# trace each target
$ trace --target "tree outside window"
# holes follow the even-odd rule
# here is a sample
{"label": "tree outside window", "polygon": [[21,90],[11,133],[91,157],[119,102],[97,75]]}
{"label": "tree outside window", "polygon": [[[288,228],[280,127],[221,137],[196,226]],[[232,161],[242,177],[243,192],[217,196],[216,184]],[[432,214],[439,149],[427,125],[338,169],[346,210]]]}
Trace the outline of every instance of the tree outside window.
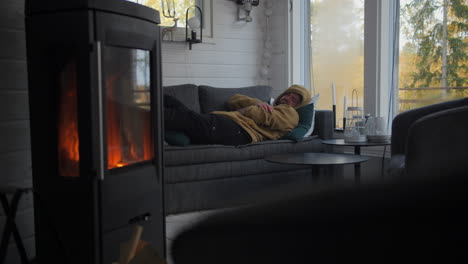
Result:
{"label": "tree outside window", "polygon": [[400,19],[400,44],[399,97],[399,112],[427,105],[468,96],[468,89],[467,85],[468,79],[468,6],[466,0],[401,0]]}

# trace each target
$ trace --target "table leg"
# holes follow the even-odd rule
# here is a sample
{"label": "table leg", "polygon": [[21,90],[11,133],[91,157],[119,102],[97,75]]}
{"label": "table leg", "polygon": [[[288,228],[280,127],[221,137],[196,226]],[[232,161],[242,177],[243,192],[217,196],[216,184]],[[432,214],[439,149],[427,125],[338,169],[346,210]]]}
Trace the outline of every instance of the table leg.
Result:
{"label": "table leg", "polygon": [[314,183],[319,182],[320,179],[323,175],[322,182],[333,182],[334,180],[334,173],[333,166],[331,165],[312,165],[312,180]]}
{"label": "table leg", "polygon": [[361,154],[361,150],[360,146],[354,146],[354,154],[360,155]]}
{"label": "table leg", "polygon": [[388,146],[384,146],[384,150],[381,163],[381,177],[384,178],[384,171],[385,159],[386,147]]}
{"label": "table leg", "polygon": [[355,165],[354,163],[354,171],[355,183],[360,183],[361,168],[360,163],[356,163]]}
{"label": "table leg", "polygon": [[[355,183],[360,183],[361,168],[361,164],[360,163],[356,163],[355,165],[354,163],[354,171]],[[354,154],[359,155],[361,154],[361,150],[360,146],[354,146]]]}
{"label": "table leg", "polygon": [[311,167],[312,175],[312,181],[315,183],[319,181],[320,175],[320,166],[316,165],[312,165]]}

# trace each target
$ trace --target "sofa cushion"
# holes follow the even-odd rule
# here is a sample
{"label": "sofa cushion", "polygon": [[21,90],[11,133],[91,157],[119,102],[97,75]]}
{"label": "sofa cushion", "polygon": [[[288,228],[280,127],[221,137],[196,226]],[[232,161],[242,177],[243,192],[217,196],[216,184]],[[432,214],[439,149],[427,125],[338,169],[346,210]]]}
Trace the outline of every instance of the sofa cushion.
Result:
{"label": "sofa cushion", "polygon": [[251,159],[253,160],[237,161],[230,161],[198,164],[187,166],[174,166],[166,167],[164,173],[164,180],[166,184],[169,184],[185,182],[202,181],[218,179],[223,179],[239,177],[262,174],[271,173],[287,172],[292,170],[303,169],[310,169],[310,166],[304,165],[296,165],[284,164],[269,162],[263,159]]}
{"label": "sofa cushion", "polygon": [[164,136],[164,138],[167,143],[171,145],[182,146],[186,146],[190,144],[190,139],[184,132],[180,131],[165,131]]}
{"label": "sofa cushion", "polygon": [[249,159],[253,159],[264,158],[271,155],[282,154],[286,153],[309,152],[322,152],[324,149],[321,139],[316,136],[313,136],[305,138],[300,142],[295,142],[291,140],[272,140],[264,141],[243,145],[238,146],[242,153],[241,154],[242,158]]}
{"label": "sofa cushion", "polygon": [[163,93],[169,95],[170,95],[176,98],[186,106],[190,109],[200,114],[199,92],[198,86],[197,86],[193,84],[181,84],[183,85],[165,86],[163,89]]}
{"label": "sofa cushion", "polygon": [[246,87],[238,88],[222,88],[200,85],[199,88],[199,95],[201,110],[202,113],[208,113],[214,111],[225,111],[229,110],[227,106],[227,101],[231,96],[236,94],[240,94],[255,98],[265,102],[268,102],[271,97],[272,87],[268,86],[262,86],[262,85]]}
{"label": "sofa cushion", "polygon": [[305,138],[302,142],[297,143],[291,140],[277,140],[265,141],[249,144],[237,146],[219,145],[190,145],[185,147],[173,146],[164,146],[165,153],[164,158],[166,166],[177,166],[195,164],[210,163],[241,160],[262,159],[267,156],[284,153],[305,152],[318,152],[323,151],[324,147],[317,135]]}
{"label": "sofa cushion", "polygon": [[[314,110],[312,116],[311,126],[308,131],[307,131],[305,135],[306,137],[312,135],[313,131],[314,133],[315,123],[315,110],[316,108],[314,107]],[[320,98],[320,94],[315,94],[310,101],[310,104],[314,104],[315,107],[316,105],[317,107],[319,96]]]}
{"label": "sofa cushion", "polygon": [[[165,211],[166,215],[201,210],[225,208],[256,203],[289,197],[290,192],[284,192],[284,190],[290,190],[294,187],[311,186],[312,184],[310,166],[309,168],[259,174],[251,174],[245,177],[234,177],[212,180],[186,181],[174,183],[166,183],[164,189]],[[180,172],[174,172],[174,174],[180,175]]]}
{"label": "sofa cushion", "polygon": [[214,162],[219,161],[234,160],[238,160],[239,152],[235,146],[225,145],[219,145],[213,144],[211,145],[190,145],[185,147],[165,145],[164,148],[164,160],[165,166],[177,166],[195,164]]}
{"label": "sofa cushion", "polygon": [[297,142],[303,140],[303,139],[306,134],[310,129],[312,125],[315,111],[314,112],[315,106],[315,104],[308,104],[308,105],[299,108],[297,111],[299,115],[299,122],[297,126],[291,131],[282,138],[286,139],[290,139],[293,140]]}

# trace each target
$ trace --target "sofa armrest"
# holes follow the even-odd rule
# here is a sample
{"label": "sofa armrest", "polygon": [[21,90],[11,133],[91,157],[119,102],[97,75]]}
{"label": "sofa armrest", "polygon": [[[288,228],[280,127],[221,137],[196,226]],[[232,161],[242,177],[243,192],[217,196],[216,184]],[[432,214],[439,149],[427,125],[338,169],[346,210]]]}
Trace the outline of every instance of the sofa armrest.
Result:
{"label": "sofa armrest", "polygon": [[316,110],[315,113],[314,130],[313,135],[317,135],[322,139],[331,139],[333,136],[333,128],[334,130],[333,121],[333,112],[330,110]]}
{"label": "sofa armrest", "polygon": [[468,106],[468,98],[462,98],[464,99],[459,99],[431,105],[414,109],[401,113],[394,118],[392,125],[392,138],[391,149],[392,155],[405,153],[405,146],[407,141],[408,133],[410,127],[414,122],[423,117],[430,114],[441,111],[457,107],[464,106]]}
{"label": "sofa armrest", "polygon": [[407,144],[405,167],[408,173],[414,175],[428,176],[432,174],[437,175],[447,175],[459,173],[468,174],[468,157],[467,153],[468,139],[468,110],[468,106],[464,106],[438,112],[424,117],[415,122],[410,128]]}

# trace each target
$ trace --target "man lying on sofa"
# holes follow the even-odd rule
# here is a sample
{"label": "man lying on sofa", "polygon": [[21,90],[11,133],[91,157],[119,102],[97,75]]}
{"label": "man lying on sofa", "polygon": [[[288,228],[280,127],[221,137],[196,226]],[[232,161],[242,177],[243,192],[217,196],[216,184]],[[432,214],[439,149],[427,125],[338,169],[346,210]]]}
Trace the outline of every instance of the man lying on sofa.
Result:
{"label": "man lying on sofa", "polygon": [[275,99],[272,106],[255,98],[237,94],[229,98],[227,103],[232,111],[217,111],[207,114],[199,114],[189,109],[175,98],[168,95],[164,95],[164,115],[165,129],[175,131],[181,131],[187,134],[191,141],[196,144],[210,144],[239,145],[268,140],[279,139],[297,126],[299,120],[299,116],[296,110],[300,107],[309,103],[311,96],[308,90],[302,86],[298,85],[292,85]]}

